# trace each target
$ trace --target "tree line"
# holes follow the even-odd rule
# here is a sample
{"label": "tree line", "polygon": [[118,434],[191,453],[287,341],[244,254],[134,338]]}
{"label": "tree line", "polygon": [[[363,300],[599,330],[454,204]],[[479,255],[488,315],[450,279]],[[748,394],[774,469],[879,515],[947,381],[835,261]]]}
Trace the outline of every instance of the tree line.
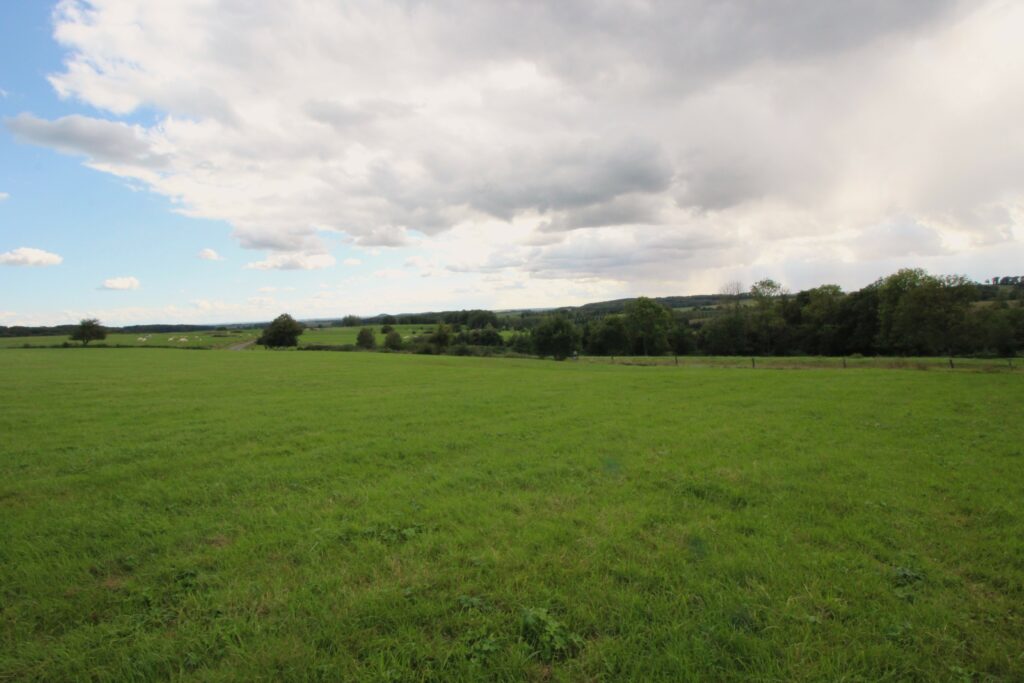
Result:
{"label": "tree line", "polygon": [[[384,348],[430,353],[515,353],[567,359],[575,353],[604,356],[713,355],[937,356],[942,355],[1014,356],[1024,349],[1024,277],[998,276],[981,285],[959,275],[932,275],[921,269],[903,269],[856,291],[846,292],[832,283],[791,294],[771,278],[758,281],[747,290],[733,283],[715,298],[703,297],[696,305],[674,310],[661,301],[645,297],[545,312],[520,312],[514,316],[501,316],[485,310],[422,315],[437,326],[433,332],[405,341],[392,339]],[[385,324],[404,322],[402,316],[383,316]]]}
{"label": "tree line", "polygon": [[[921,269],[903,269],[854,292],[844,292],[838,285],[828,284],[792,294],[772,279],[764,279],[745,289],[734,282],[716,297],[637,298],[548,311],[523,311],[502,314],[480,309],[400,316],[382,315],[369,320],[348,316],[340,321],[362,327],[354,344],[331,347],[310,345],[309,349],[398,351],[474,355],[519,354],[563,359],[578,353],[603,356],[715,355],[934,356],[940,355],[1013,356],[1024,350],[1024,277],[998,276],[981,285],[959,275],[932,275]],[[286,314],[265,325],[258,343],[270,348],[296,346],[305,326]],[[106,331],[96,319],[68,328],[71,338],[84,344],[105,338]],[[393,327],[414,319],[433,328],[405,338]],[[373,319],[384,341],[378,345],[376,326],[364,324]],[[679,308],[669,307],[673,303],[695,304]]]}

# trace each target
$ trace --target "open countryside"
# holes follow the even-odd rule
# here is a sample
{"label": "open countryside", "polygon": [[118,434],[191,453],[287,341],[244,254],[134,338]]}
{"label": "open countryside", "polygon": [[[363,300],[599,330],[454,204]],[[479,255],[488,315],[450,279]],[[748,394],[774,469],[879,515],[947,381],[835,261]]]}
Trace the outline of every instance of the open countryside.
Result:
{"label": "open countryside", "polygon": [[93,352],[14,349],[0,354],[5,396],[0,423],[7,438],[2,462],[4,651],[0,675],[13,680],[180,678],[186,680],[305,679],[319,672],[350,680],[595,679],[625,680],[1018,679],[1024,674],[1020,653],[1024,575],[1021,379],[1020,374],[906,370],[790,371],[624,366],[376,353],[234,353],[112,349]]}
{"label": "open countryside", "polygon": [[28,0],[0,7],[0,683],[1024,683],[1024,34],[1024,3],[1006,0],[525,2]]}

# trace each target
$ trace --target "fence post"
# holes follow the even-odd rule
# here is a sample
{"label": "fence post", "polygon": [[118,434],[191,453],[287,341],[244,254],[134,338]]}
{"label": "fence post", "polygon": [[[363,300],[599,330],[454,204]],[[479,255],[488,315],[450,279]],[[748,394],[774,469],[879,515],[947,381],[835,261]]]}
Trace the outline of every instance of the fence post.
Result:
{"label": "fence post", "polygon": [[842,358],[843,368],[846,369],[847,367],[847,362],[845,357]]}
{"label": "fence post", "polygon": [[949,359],[949,363],[950,369],[954,369],[954,364],[953,359],[951,356]]}
{"label": "fence post", "polygon": [[754,357],[751,358],[752,368],[756,369],[756,362]]}

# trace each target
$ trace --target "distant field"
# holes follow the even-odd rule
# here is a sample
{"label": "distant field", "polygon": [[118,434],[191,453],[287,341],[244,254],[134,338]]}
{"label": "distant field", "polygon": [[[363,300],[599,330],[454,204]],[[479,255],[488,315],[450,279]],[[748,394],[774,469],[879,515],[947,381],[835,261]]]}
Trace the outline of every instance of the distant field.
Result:
{"label": "distant field", "polygon": [[170,350],[10,350],[0,356],[0,681],[126,680],[579,681],[1024,681],[1024,373],[849,371],[750,372],[708,367],[638,367],[608,364],[359,353],[176,353]]}
{"label": "distant field", "polygon": [[[232,330],[225,332],[207,331],[190,332],[129,334],[123,333],[109,333],[104,340],[91,342],[89,345],[170,347],[183,348],[222,348],[258,338],[259,330]],[[52,336],[0,337],[0,348],[17,348],[25,346],[59,346],[66,342],[77,345],[81,342],[71,342],[66,334]]]}
{"label": "distant field", "polygon": [[[300,346],[307,346],[313,344],[336,345],[355,344],[357,336],[363,326],[356,327],[334,327],[307,329],[299,338]],[[433,331],[436,326],[432,325],[392,325],[405,339],[415,335],[427,334]],[[378,346],[383,344],[385,335],[380,333],[381,325],[367,325],[367,327],[374,331]]]}

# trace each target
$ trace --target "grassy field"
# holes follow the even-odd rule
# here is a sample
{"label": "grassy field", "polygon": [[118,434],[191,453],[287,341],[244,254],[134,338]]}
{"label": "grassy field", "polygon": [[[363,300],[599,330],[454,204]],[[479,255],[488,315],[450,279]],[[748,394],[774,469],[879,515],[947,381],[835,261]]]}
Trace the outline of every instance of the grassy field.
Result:
{"label": "grassy field", "polygon": [[234,680],[899,681],[1024,680],[1024,373],[918,372],[867,369],[774,372],[360,353],[177,353],[171,350],[14,350],[0,354],[0,680]]}
{"label": "grassy field", "polygon": [[[165,333],[109,333],[104,340],[93,342],[89,345],[145,347],[160,347],[214,349],[224,348],[256,339],[259,335],[259,330],[240,330],[218,331],[200,331]],[[0,348],[43,347],[60,346],[66,342],[77,346],[81,343],[70,341],[67,335],[55,335],[53,336],[0,337]]]}
{"label": "grassy field", "polygon": [[610,364],[644,366],[675,366],[695,368],[750,369],[763,370],[808,369],[869,369],[967,371],[996,372],[1006,371],[1011,372],[1024,370],[1024,359],[996,358],[897,357],[876,356],[870,357],[786,356],[695,356],[615,356],[581,356],[578,362],[590,364]]}
{"label": "grassy field", "polygon": [[[355,344],[358,333],[363,327],[331,327],[308,329],[299,337],[300,346],[307,346],[316,344],[333,345]],[[428,325],[393,325],[392,327],[400,333],[405,340],[414,335],[427,334],[434,330],[436,326]],[[366,325],[374,332],[378,345],[383,345],[385,335],[380,333],[381,325]]]}

